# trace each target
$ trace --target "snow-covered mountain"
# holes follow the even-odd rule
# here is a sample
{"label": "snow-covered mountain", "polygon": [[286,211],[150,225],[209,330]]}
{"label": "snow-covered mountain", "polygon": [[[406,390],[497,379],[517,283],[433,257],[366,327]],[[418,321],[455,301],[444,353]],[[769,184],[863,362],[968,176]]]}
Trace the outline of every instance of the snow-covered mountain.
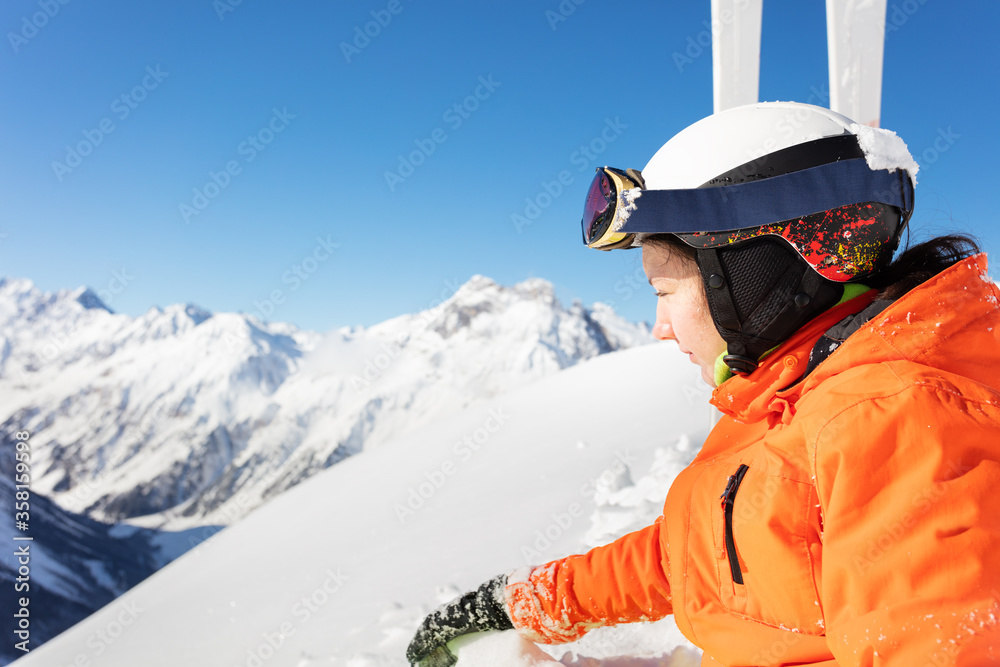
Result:
{"label": "snow-covered mountain", "polygon": [[356,453],[461,408],[598,355],[650,341],[648,328],[623,321],[608,307],[561,306],[548,282],[533,279],[508,288],[476,275],[439,306],[364,329],[344,329],[323,335],[234,313],[209,313],[193,305],[154,308],[138,318],[112,313],[90,289],[43,293],[26,280],[0,280],[0,435],[26,429],[32,433],[32,488],[69,510],[111,522],[129,519],[142,525],[180,529],[208,523],[227,524],[316,473]]}
{"label": "snow-covered mountain", "polygon": [[[353,456],[278,497],[167,566],[111,604],[15,663],[19,667],[88,664],[98,667],[177,665],[271,667],[404,666],[404,648],[421,618],[437,604],[501,572],[577,552],[654,520],[674,476],[694,455],[711,425],[708,392],[696,368],[670,343],[607,354],[478,403]],[[684,666],[697,664],[697,654],[668,619],[595,631],[576,644],[545,648],[565,665],[593,667],[602,656],[634,656],[607,661],[620,667]]]}
{"label": "snow-covered mountain", "polygon": [[[0,583],[11,600],[25,596],[31,601],[31,636],[36,645],[50,639],[116,598],[157,570],[162,564],[158,557],[160,550],[152,538],[152,531],[135,527],[107,525],[86,517],[66,512],[44,497],[35,494],[30,497],[30,541],[12,541],[0,561]],[[15,508],[15,494],[13,457],[6,454],[0,458],[0,503],[7,508]],[[7,606],[0,628],[6,637],[16,637],[19,619],[13,615],[16,605]],[[16,530],[14,512],[0,514],[0,529],[7,537],[27,534]],[[22,654],[14,647],[15,642],[7,641],[0,648],[0,664],[5,664]],[[12,443],[4,442],[4,452],[14,451]],[[18,572],[24,563],[30,566],[28,570]]]}

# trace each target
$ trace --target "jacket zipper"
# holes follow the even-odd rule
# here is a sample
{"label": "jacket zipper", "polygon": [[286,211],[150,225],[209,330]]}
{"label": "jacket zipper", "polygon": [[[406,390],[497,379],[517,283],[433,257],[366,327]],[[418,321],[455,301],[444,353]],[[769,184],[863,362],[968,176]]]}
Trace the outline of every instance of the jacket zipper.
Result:
{"label": "jacket zipper", "polygon": [[749,467],[745,464],[741,464],[735,473],[729,479],[724,492],[721,497],[725,518],[725,543],[733,581],[738,584],[744,584],[742,573],[740,567],[733,534],[733,516],[735,497],[741,483]]}

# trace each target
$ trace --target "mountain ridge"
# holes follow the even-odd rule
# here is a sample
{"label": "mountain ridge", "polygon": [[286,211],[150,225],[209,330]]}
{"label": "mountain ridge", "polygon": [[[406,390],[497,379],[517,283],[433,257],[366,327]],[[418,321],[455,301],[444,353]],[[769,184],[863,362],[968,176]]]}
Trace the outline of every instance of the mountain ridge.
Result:
{"label": "mountain ridge", "polygon": [[548,281],[535,278],[507,287],[476,274],[433,308],[392,318],[368,328],[343,328],[322,334],[245,314],[209,312],[191,303],[152,308],[136,318],[112,312],[88,287],[44,293],[26,279],[0,279],[0,390],[6,414],[0,413],[0,433],[32,429],[38,462],[37,490],[68,510],[110,522],[127,520],[151,527],[187,528],[207,523],[230,523],[261,503],[335,463],[434,418],[598,355],[652,341],[647,325],[628,323],[604,305],[563,307]]}

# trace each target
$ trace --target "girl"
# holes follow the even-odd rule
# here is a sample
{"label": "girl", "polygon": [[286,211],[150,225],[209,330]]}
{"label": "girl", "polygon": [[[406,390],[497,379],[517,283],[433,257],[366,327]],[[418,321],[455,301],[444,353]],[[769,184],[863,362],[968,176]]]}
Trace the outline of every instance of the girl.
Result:
{"label": "girl", "polygon": [[794,103],[765,103],[727,110],[692,125],[665,144],[642,171],[600,168],[588,194],[583,221],[584,244],[599,249],[641,247],[643,267],[658,298],[654,336],[676,342],[715,387],[712,401],[724,415],[691,465],[674,480],[661,515],[652,525],[589,552],[499,576],[427,617],[407,651],[411,663],[447,658],[447,641],[468,632],[514,629],[536,642],[571,642],[597,626],[653,620],[672,613],[681,631],[704,651],[703,665],[982,665],[1000,661],[1000,513],[992,511],[1000,481],[1000,290],[986,278],[986,260],[970,238],[942,237],[909,249],[891,261],[911,213],[917,165],[895,133],[863,126],[826,109]]}

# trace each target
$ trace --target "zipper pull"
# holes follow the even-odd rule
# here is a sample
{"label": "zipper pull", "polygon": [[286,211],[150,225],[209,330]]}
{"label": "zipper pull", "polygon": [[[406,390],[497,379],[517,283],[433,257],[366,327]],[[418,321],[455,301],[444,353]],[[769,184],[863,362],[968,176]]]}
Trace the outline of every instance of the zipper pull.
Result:
{"label": "zipper pull", "polygon": [[720,497],[721,503],[724,508],[728,505],[732,505],[734,501],[736,493],[744,476],[749,468],[746,464],[741,464],[735,473],[729,477],[727,484],[723,493]]}
{"label": "zipper pull", "polygon": [[724,491],[722,495],[720,495],[720,500],[722,500],[722,505],[724,506],[731,501],[730,497],[736,485],[736,476],[735,474],[728,477],[728,482]]}

